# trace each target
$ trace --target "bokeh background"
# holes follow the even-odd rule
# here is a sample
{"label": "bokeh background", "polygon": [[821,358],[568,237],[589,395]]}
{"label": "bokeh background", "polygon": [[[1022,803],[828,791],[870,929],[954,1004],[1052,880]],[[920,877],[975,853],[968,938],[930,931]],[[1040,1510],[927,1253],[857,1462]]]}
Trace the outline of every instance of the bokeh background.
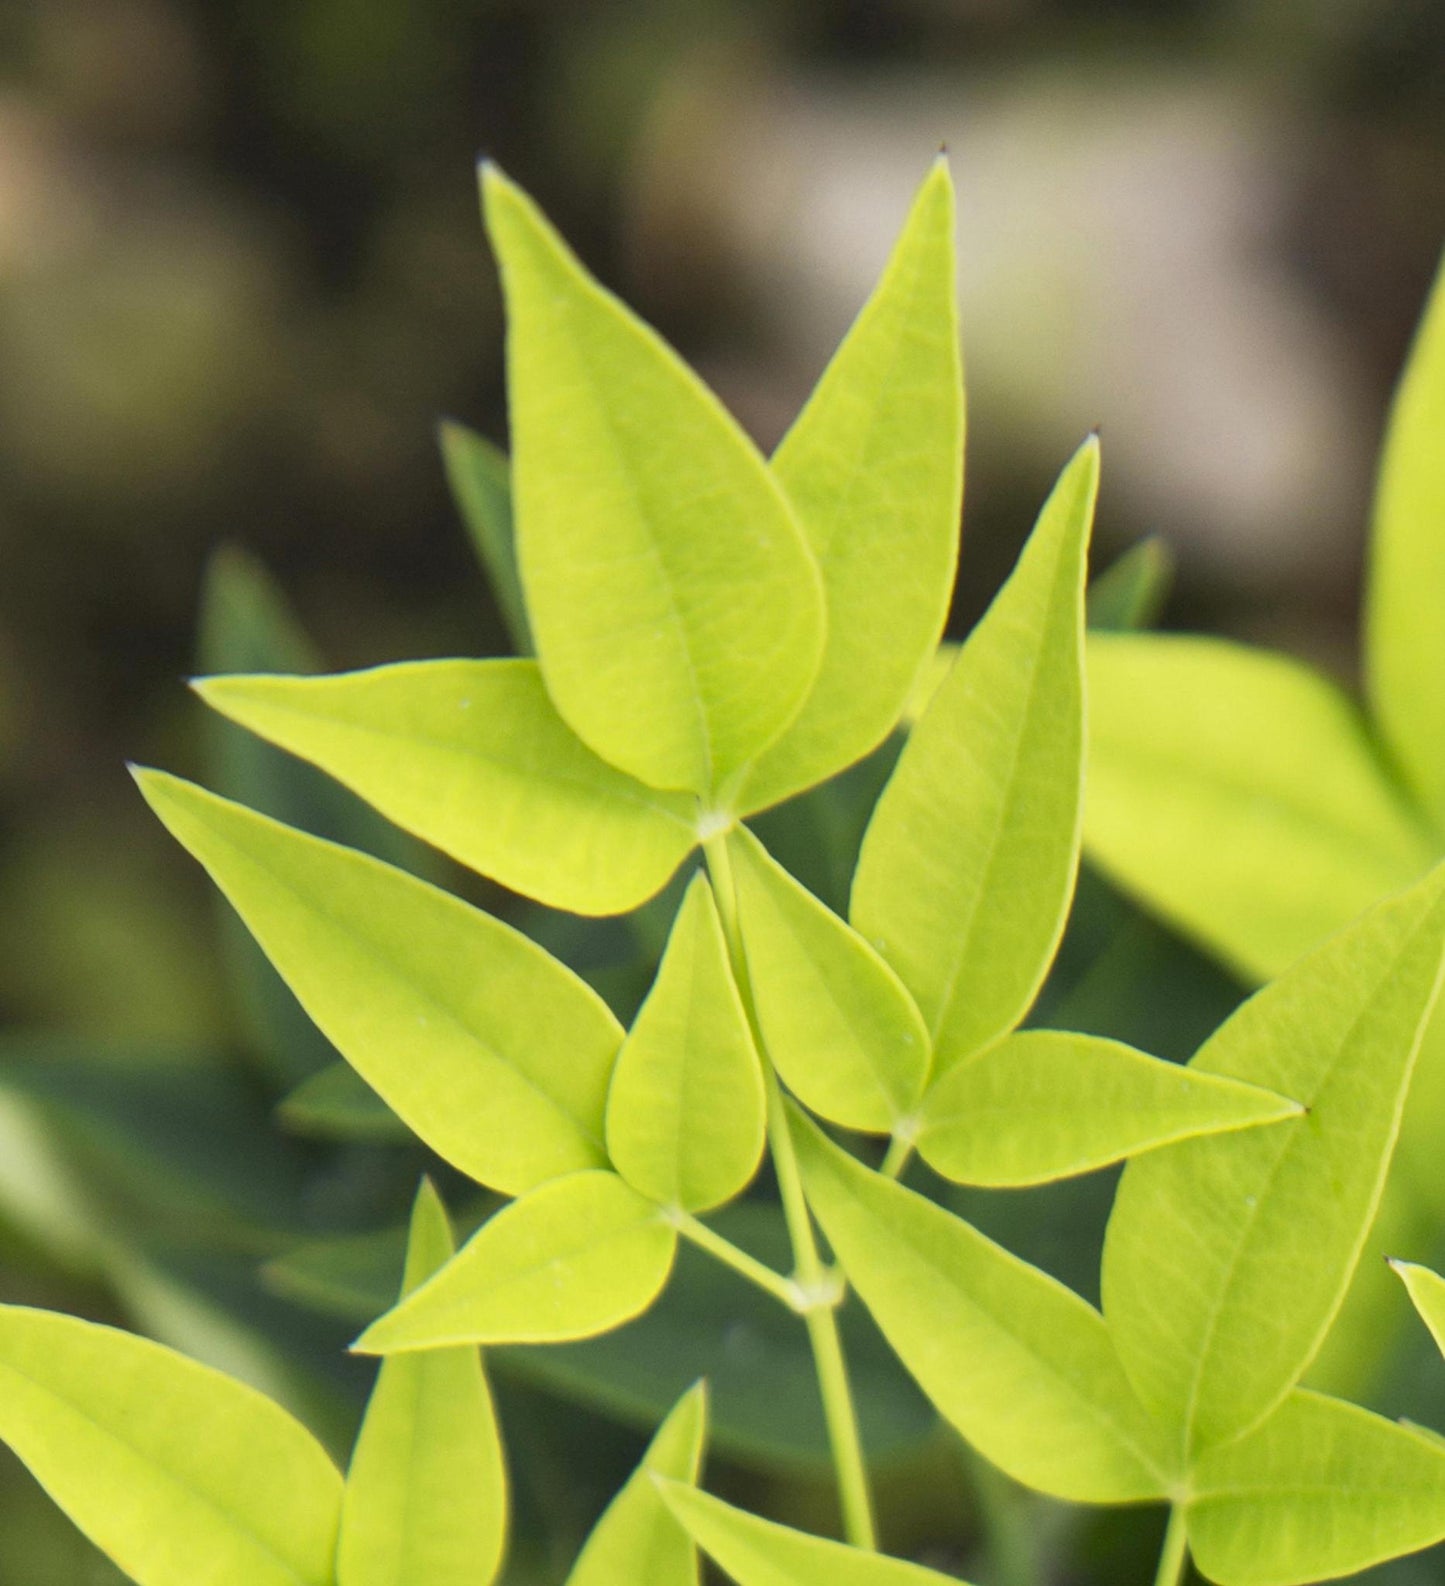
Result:
{"label": "bokeh background", "polygon": [[[123,769],[130,758],[196,774],[206,754],[198,706],[188,695],[207,569],[219,547],[242,547],[274,575],[328,665],[505,651],[508,640],[445,488],[434,426],[449,413],[504,441],[500,301],[477,216],[474,159],[493,155],[538,198],[598,273],[676,342],[765,446],[783,431],[871,283],[915,185],[940,143],[950,150],[960,194],[961,297],[971,406],[964,553],[953,631],[964,632],[1003,576],[1053,476],[1086,429],[1104,428],[1100,560],[1160,534],[1178,563],[1165,620],[1286,646],[1350,678],[1371,471],[1387,398],[1445,237],[1445,5],[1435,0],[632,0],[4,0],[0,7],[0,1028],[51,1063],[60,1037],[101,1065],[232,1051],[239,1041],[214,912],[200,877],[139,805]],[[41,1235],[63,1212],[35,1205],[39,1147],[0,1089],[0,1294],[129,1315],[102,1263]],[[38,1538],[16,1580],[111,1580],[91,1554],[48,1527],[10,1465],[0,1465],[0,1499]]]}

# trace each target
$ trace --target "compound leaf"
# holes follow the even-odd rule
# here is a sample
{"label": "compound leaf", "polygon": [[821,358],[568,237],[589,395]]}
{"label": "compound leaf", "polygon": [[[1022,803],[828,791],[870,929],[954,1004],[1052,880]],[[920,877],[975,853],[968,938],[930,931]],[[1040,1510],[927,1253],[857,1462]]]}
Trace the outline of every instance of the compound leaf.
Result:
{"label": "compound leaf", "polygon": [[313,838],[164,773],[136,772],[143,794],[166,826],[212,875],[313,1019],[373,1089],[439,1155],[485,1184],[511,1194],[606,1160],[602,1144],[606,1088],[623,1031],[595,993],[525,936],[440,890],[352,850]]}
{"label": "compound leaf", "polygon": [[1346,1402],[1297,1389],[1251,1434],[1207,1453],[1192,1472],[1187,1522],[1189,1543],[1202,1572],[1221,1586],[1294,1586],[1353,1573],[1445,1539],[1445,1442]]}
{"label": "compound leaf", "polygon": [[900,974],[924,1014],[940,1070],[1006,1034],[1023,1017],[1039,989],[1061,934],[1077,871],[1083,741],[1082,643],[1085,560],[1098,482],[1098,445],[1091,438],[1065,469],[1012,576],[972,634],[911,735],[865,835],[850,901],[852,921]]}
{"label": "compound leaf", "polygon": [[148,1340],[71,1317],[10,1305],[0,1306],[0,1434],[78,1528],[140,1586],[330,1586],[343,1482],[313,1436],[278,1406],[247,1386]]}
{"label": "compound leaf", "polygon": [[1395,399],[1387,431],[1374,514],[1365,627],[1368,688],[1376,716],[1413,789],[1438,822],[1445,824],[1445,643],[1439,619],[1440,600],[1445,592],[1445,271],[1437,278]]}
{"label": "compound leaf", "polygon": [[866,941],[783,870],[745,828],[738,828],[727,840],[737,892],[738,917],[760,1029],[772,1063],[795,1094],[818,1115],[852,1128],[889,1133],[921,1096],[930,1063],[930,1044],[921,1016],[899,978]]}
{"label": "compound leaf", "polygon": [[482,177],[488,231],[498,256],[509,319],[508,366],[518,547],[529,612],[547,687],[565,721],[605,759],[653,786],[722,795],[735,774],[773,741],[796,715],[818,671],[827,626],[821,578],[791,508],[764,461],[721,405],[661,339],[591,279],[528,198],[491,165]]}
{"label": "compound leaf", "polygon": [[1128,1384],[1099,1313],[1066,1287],[1008,1252],[944,1209],[859,1164],[795,1113],[794,1128],[808,1199],[843,1269],[899,1357],[940,1412],[987,1458],[1021,1482],[1055,1496],[1081,1502],[1120,1503],[1161,1497],[1169,1487],[1171,1471],[1163,1427],[1152,1422]]}
{"label": "compound leaf", "polygon": [[658,1487],[659,1478],[672,1482],[694,1483],[699,1475],[706,1431],[707,1397],[705,1385],[699,1382],[682,1397],[654,1436],[637,1470],[612,1502],[594,1528],[567,1581],[567,1586],[696,1586],[698,1574],[697,1552],[687,1533],[665,1506]]}
{"label": "compound leaf", "polygon": [[[343,1498],[337,1564],[339,1586],[489,1586],[499,1570],[506,1538],[507,1484],[504,1458],[489,1390],[477,1349],[467,1347],[391,1357],[382,1364],[353,1453]],[[447,1212],[429,1181],[424,1181],[413,1209],[402,1295],[409,1294],[451,1258],[455,1249]]]}
{"label": "compound leaf", "polygon": [[733,978],[721,924],[706,877],[695,875],[677,916],[654,985],[620,1051],[610,1088],[606,1120],[608,1152],[619,1173],[635,1188],[657,1202],[691,1211],[707,1210],[739,1194],[756,1172],[764,1146],[766,1109],[761,1064]]}
{"label": "compound leaf", "polygon": [[407,662],[327,677],[234,676],[200,680],[193,685],[206,702],[229,718],[323,769],[402,827],[503,885],[558,908],[594,915],[632,910],[661,887],[695,843],[692,799],[646,787],[601,759],[578,739],[553,708],[536,663],[524,660]]}
{"label": "compound leaf", "polygon": [[1445,1278],[1420,1264],[1393,1260],[1391,1266],[1404,1283],[1410,1299],[1440,1350],[1445,1354]]}
{"label": "compound leaf", "polygon": [[957,1581],[920,1565],[852,1547],[762,1519],[689,1486],[673,1481],[659,1482],[663,1500],[691,1536],[727,1575],[743,1586],[813,1586],[824,1581],[833,1586],[943,1586]]}
{"label": "compound leaf", "polygon": [[799,715],[749,772],[738,802],[752,812],[807,787],[863,757],[894,727],[919,673],[930,659],[946,618],[956,559],[963,471],[964,417],[956,306],[953,192],[946,161],[941,155],[921,188],[879,284],[772,459],[772,467],[795,510],[822,573],[829,626],[821,669]]}
{"label": "compound leaf", "polygon": [[511,494],[510,465],[504,453],[488,439],[457,422],[448,419],[439,426],[439,438],[448,484],[478,556],[484,568],[500,614],[518,655],[531,656],[535,651],[517,564]]}
{"label": "compound leaf", "polygon": [[545,1184],[495,1213],[445,1267],[369,1328],[354,1347],[362,1352],[387,1354],[456,1344],[546,1342],[585,1338],[620,1325],[644,1311],[666,1283],[675,1253],[676,1235],[657,1206],[608,1171],[584,1171]]}
{"label": "compound leaf", "polygon": [[1406,893],[1378,905],[1243,1005],[1197,1053],[1190,1067],[1264,1086],[1303,1102],[1308,1115],[1272,1127],[1183,1142],[1132,1161],[1123,1175],[1106,1236],[1103,1266],[1104,1310],[1125,1367],[1145,1403],[1172,1426],[1190,1454],[1244,1434],[1280,1402],[1314,1357],[1343,1299],[1379,1203],[1422,1030],[1435,1000],[1445,945],[1445,871],[1442,867]]}
{"label": "compound leaf", "polygon": [[1261,1088],[1157,1059],[1119,1042],[1099,1037],[1034,1029],[1015,1034],[948,1070],[925,1096],[917,1149],[933,1169],[955,1182],[987,1186],[1021,1186],[1079,1174],[1180,1139],[1267,1124],[1301,1114],[1301,1106]]}
{"label": "compound leaf", "polygon": [[1219,640],[1179,636],[1092,635],[1088,644],[1089,775],[1084,834],[1090,858],[1110,877],[1251,980],[1269,979],[1382,896],[1406,886],[1430,865],[1438,847],[1390,781],[1358,709],[1335,685],[1294,660]]}

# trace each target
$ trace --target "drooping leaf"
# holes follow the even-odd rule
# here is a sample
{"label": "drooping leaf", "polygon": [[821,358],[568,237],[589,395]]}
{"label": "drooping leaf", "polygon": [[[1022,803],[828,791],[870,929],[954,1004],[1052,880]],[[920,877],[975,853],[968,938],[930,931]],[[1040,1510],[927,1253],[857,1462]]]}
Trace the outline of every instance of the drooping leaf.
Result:
{"label": "drooping leaf", "polygon": [[341,1060],[316,1073],[285,1097],[277,1109],[282,1122],[297,1133],[340,1139],[401,1143],[412,1140],[412,1132],[348,1064]]}
{"label": "drooping leaf", "polygon": [[889,1133],[921,1097],[932,1053],[923,1020],[899,978],[868,942],[788,875],[745,828],[739,828],[726,839],[737,891],[738,917],[757,1016],[770,1060],[795,1094],[818,1115],[852,1128]]}
{"label": "drooping leaf", "polygon": [[740,1192],[757,1171],[764,1145],[766,1108],[761,1065],[733,978],[721,924],[707,879],[698,873],[692,881],[674,925],[655,984],[619,1054],[609,1092],[606,1123],[608,1152],[619,1173],[636,1189],[657,1202],[695,1212],[715,1207]]}
{"label": "drooping leaf", "polygon": [[516,557],[509,463],[504,453],[489,440],[458,422],[447,420],[440,424],[438,435],[448,482],[465,526],[486,573],[496,603],[518,656],[532,656],[535,652]]}
{"label": "drooping leaf", "polygon": [[879,284],[772,460],[773,470],[792,503],[821,570],[828,610],[827,644],[821,668],[800,714],[746,777],[739,806],[748,813],[780,800],[860,759],[894,727],[917,676],[932,655],[945,621],[956,559],[963,472],[964,417],[956,306],[953,192],[945,158],[940,157],[923,184]]}
{"label": "drooping leaf", "polygon": [[963,647],[953,668],[913,732],[865,835],[852,894],[851,920],[898,972],[924,1014],[940,1071],[1013,1029],[1033,1002],[1061,935],[1077,871],[1083,743],[1082,643],[1085,558],[1098,482],[1098,445],[1091,438],[1065,469],[1012,576]]}
{"label": "drooping leaf", "polygon": [[1301,1114],[1301,1106],[1266,1090],[1157,1059],[1115,1040],[1052,1031],[1030,1030],[1014,1034],[948,1070],[924,1097],[917,1149],[938,1173],[959,1183],[999,1186],[1034,1184],[1085,1172],[1183,1138],[1261,1125]]}
{"label": "drooping leaf", "polygon": [[0,1434],[75,1524],[141,1586],[330,1586],[342,1488],[341,1476],[311,1434],[272,1401],[224,1375],[150,1341],[68,1316],[0,1305]]}
{"label": "drooping leaf", "polygon": [[362,1076],[424,1141],[459,1169],[506,1193],[519,1193],[558,1175],[601,1164],[606,1085],[623,1032],[594,992],[518,932],[436,888],[353,851],[308,836],[160,772],[137,772],[142,792],[163,822],[212,875],[318,1025]]}
{"label": "drooping leaf", "polygon": [[694,1540],[739,1586],[860,1586],[943,1586],[957,1581],[920,1565],[849,1546],[774,1523],[732,1506],[715,1497],[673,1480],[660,1483],[661,1497]]}
{"label": "drooping leaf", "polygon": [[[390,1357],[382,1364],[352,1456],[343,1499],[337,1559],[337,1586],[490,1586],[500,1567],[507,1531],[507,1477],[491,1396],[477,1349],[469,1347]],[[430,1182],[424,1180],[413,1210],[402,1296],[411,1292],[447,1262],[455,1251],[446,1211]]]}
{"label": "drooping leaf", "polygon": [[663,885],[696,841],[692,799],[648,788],[593,754],[556,714],[534,662],[454,660],[404,663],[327,677],[240,676],[204,679],[193,685],[208,704],[256,733],[321,767],[401,826],[502,884],[557,908],[588,914],[620,913],[645,901]]}
{"label": "drooping leaf", "polygon": [[1166,542],[1157,536],[1141,541],[1121,555],[1089,583],[1086,592],[1086,623],[1090,632],[1131,631],[1152,627],[1164,607],[1173,577],[1173,557]]}
{"label": "drooping leaf", "polygon": [[1003,1249],[939,1206],[862,1166],[795,1113],[793,1123],[808,1199],[845,1272],[899,1357],[938,1409],[983,1455],[1025,1485],[1073,1501],[1119,1503],[1160,1497],[1169,1489],[1172,1471],[1163,1427],[1150,1420],[1123,1373],[1101,1316],[1076,1294]]}
{"label": "drooping leaf", "polygon": [[1391,783],[1357,708],[1333,684],[1293,660],[1218,640],[1176,636],[1096,635],[1088,641],[1089,774],[1084,835],[1090,857],[1119,884],[1253,981],[1272,977],[1380,897],[1410,883],[1433,861],[1437,846]]}
{"label": "drooping leaf", "polygon": [[1445,1355],[1445,1278],[1421,1264],[1392,1260],[1391,1265],[1404,1284],[1412,1303],[1441,1351]]}
{"label": "drooping leaf", "polygon": [[444,1268],[371,1326],[354,1347],[362,1352],[386,1354],[463,1343],[542,1342],[584,1338],[620,1325],[645,1310],[668,1280],[677,1238],[658,1207],[608,1171],[585,1171],[546,1183],[497,1212]]}
{"label": "drooping leaf", "polygon": [[1381,466],[1372,531],[1365,636],[1369,693],[1376,717],[1412,788],[1441,825],[1445,821],[1445,643],[1439,620],[1440,601],[1445,593],[1445,335],[1445,272],[1443,268],[1433,289],[1391,412]]}
{"label": "drooping leaf", "polygon": [[722,795],[737,772],[771,743],[797,713],[818,671],[826,625],[821,578],[791,508],[758,452],[707,389],[660,338],[590,278],[532,203],[493,166],[482,177],[488,231],[498,256],[509,320],[508,369],[518,550],[530,616],[547,687],[563,719],[605,759],[653,786]]}
{"label": "drooping leaf", "polygon": [[1380,1417],[1352,1404],[1297,1389],[1251,1434],[1206,1453],[1191,1475],[1187,1536],[1201,1571],[1220,1586],[1295,1586],[1352,1573],[1445,1539],[1445,1443],[1435,1437]]}
{"label": "drooping leaf", "polygon": [[1121,1358],[1144,1402],[1173,1427],[1187,1452],[1198,1452],[1250,1430],[1278,1404],[1312,1360],[1344,1296],[1378,1205],[1424,1023],[1435,1001],[1445,943],[1445,871],[1443,867],[1406,892],[1376,906],[1242,1006],[1201,1049],[1190,1066],[1269,1088],[1304,1103],[1308,1115],[1267,1128],[1184,1142],[1144,1156],[1126,1167],[1109,1224],[1103,1262],[1104,1309]]}
{"label": "drooping leaf", "polygon": [[697,1552],[687,1533],[669,1511],[658,1489],[658,1478],[690,1484],[699,1478],[706,1432],[708,1392],[700,1381],[681,1398],[655,1435],[636,1471],[606,1510],[592,1532],[567,1581],[567,1586],[696,1586],[698,1574]]}

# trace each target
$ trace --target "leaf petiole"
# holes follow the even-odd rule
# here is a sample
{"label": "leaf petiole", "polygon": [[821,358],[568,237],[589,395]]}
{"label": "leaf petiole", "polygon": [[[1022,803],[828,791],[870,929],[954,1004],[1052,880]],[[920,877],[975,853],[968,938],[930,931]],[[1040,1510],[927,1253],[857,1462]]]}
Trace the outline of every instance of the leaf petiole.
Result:
{"label": "leaf petiole", "polygon": [[809,1308],[809,1297],[802,1285],[767,1266],[687,1212],[675,1207],[667,1209],[665,1216],[680,1235],[795,1313],[802,1314]]}
{"label": "leaf petiole", "polygon": [[1186,1510],[1176,1503],[1171,1508],[1164,1538],[1155,1586],[1179,1586],[1184,1579],[1188,1555],[1188,1542],[1186,1524]]}

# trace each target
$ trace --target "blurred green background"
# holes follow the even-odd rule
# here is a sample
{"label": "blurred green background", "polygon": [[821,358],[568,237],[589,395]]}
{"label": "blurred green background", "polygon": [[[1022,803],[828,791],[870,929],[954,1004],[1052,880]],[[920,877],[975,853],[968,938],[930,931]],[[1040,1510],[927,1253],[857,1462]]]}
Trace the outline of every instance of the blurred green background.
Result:
{"label": "blurred green background", "polygon": [[[268,1005],[196,871],[145,813],[123,770],[128,757],[216,780],[377,847],[351,806],[206,729],[181,680],[196,669],[204,588],[212,665],[305,664],[308,644],[331,666],[507,650],[509,640],[446,491],[434,434],[446,414],[504,440],[498,292],[476,214],[474,158],[492,154],[537,197],[597,272],[677,343],[765,446],[776,442],[871,283],[915,185],[940,142],[950,148],[960,195],[961,295],[971,410],[964,554],[953,632],[965,632],[1004,574],[1054,473],[1088,427],[1105,429],[1100,564],[1148,533],[1164,536],[1178,563],[1165,621],[1284,645],[1350,678],[1370,474],[1388,394],[1445,235],[1445,7],[1436,0],[790,0],[548,4],[537,0],[4,0],[0,29],[0,1297],[63,1305],[147,1327],[285,1391],[343,1442],[359,1379],[336,1358],[354,1320],[336,1291],[376,1262],[329,1247],[330,1319],[285,1307],[319,1268],[253,1277],[304,1238],[382,1234],[419,1165],[375,1117],[337,1130],[276,1130],[272,1103],[319,1064],[285,1005]],[[516,1435],[537,1478],[523,1493],[519,1579],[551,1580],[637,1443],[594,1417],[579,1457],[570,1415],[521,1384]],[[1180,1057],[1236,990],[1133,920],[1127,972],[1106,1020]],[[0,1580],[48,1585],[116,1578],[44,1506],[12,1463],[0,1461]],[[934,1449],[885,1504],[895,1539],[967,1563],[969,1481]],[[1149,1537],[1103,1521],[1066,1579],[1143,1579]],[[631,959],[594,931],[570,944],[625,1005]],[[1012,1222],[1079,1269],[1045,1198]],[[1118,923],[1099,897],[1065,971]],[[826,1500],[802,1477],[790,1512],[826,1524]],[[1166,1030],[1146,1000],[1164,985],[1175,1013]],[[270,571],[297,616],[283,615],[258,565]]]}

